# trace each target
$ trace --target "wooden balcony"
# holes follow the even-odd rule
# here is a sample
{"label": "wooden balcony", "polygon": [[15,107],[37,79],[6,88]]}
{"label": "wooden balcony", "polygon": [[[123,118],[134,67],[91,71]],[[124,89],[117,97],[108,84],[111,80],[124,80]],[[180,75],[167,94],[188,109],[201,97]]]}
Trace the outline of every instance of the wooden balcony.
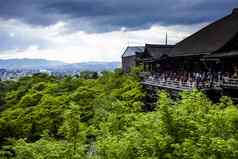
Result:
{"label": "wooden balcony", "polygon": [[187,90],[199,89],[202,90],[212,90],[231,89],[238,89],[238,78],[234,78],[224,77],[224,76],[217,79],[221,79],[218,81],[213,81],[199,82],[199,83],[195,81],[183,82],[167,77],[166,81],[164,77],[165,76],[160,76],[159,74],[153,73],[153,75],[149,72],[143,72],[142,71],[141,76],[143,80],[142,84],[145,85],[153,86],[161,88],[171,89],[180,91]]}
{"label": "wooden balcony", "polygon": [[238,89],[238,79],[236,78],[231,78],[225,77],[223,78],[222,87],[225,88],[234,89]]}
{"label": "wooden balcony", "polygon": [[147,78],[141,83],[144,85],[154,86],[156,87],[170,89],[180,91],[186,91],[184,90],[190,91],[194,89],[206,90],[215,89],[219,89],[221,85],[221,83],[219,82],[215,82],[211,83],[203,82],[203,83],[201,82],[197,84],[196,82],[184,82],[172,80],[165,80],[159,79]]}

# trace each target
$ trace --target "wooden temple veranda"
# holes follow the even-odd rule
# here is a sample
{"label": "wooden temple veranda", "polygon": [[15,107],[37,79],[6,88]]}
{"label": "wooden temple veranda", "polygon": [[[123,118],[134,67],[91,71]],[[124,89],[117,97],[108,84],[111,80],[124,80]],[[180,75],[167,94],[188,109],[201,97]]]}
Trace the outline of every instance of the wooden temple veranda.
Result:
{"label": "wooden temple veranda", "polygon": [[[142,65],[144,69],[140,76],[144,79],[142,83],[150,92],[156,92],[155,89],[168,89],[173,95],[180,91],[186,90],[199,89],[204,91],[209,95],[210,93],[214,97],[218,97],[222,95],[226,95],[231,97],[235,100],[238,100],[238,9],[234,8],[232,13],[222,18],[207,26],[190,36],[175,45],[154,45],[146,44],[142,52],[142,46],[133,53],[130,52],[130,56],[124,56],[127,55],[126,51],[122,57],[123,64],[122,65],[124,72],[128,72],[131,63],[135,66]],[[127,61],[124,59],[134,59],[131,61]]]}

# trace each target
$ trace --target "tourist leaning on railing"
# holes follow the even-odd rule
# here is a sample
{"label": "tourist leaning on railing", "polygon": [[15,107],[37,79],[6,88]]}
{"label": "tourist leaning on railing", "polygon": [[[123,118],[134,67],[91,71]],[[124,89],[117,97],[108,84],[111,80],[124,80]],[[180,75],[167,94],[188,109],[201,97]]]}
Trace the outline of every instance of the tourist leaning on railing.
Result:
{"label": "tourist leaning on railing", "polygon": [[169,83],[173,82],[173,84],[176,84],[181,86],[194,87],[198,88],[211,87],[212,83],[214,82],[218,82],[220,81],[222,76],[221,73],[215,74],[210,73],[212,72],[189,72],[185,71],[181,72],[174,72],[167,71],[163,72],[158,72],[151,75],[148,79],[157,82],[163,82],[168,84]]}

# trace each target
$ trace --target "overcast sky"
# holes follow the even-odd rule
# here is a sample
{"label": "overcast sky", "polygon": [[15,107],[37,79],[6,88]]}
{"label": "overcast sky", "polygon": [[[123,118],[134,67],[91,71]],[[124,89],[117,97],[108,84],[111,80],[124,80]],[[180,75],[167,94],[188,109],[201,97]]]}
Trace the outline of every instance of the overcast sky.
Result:
{"label": "overcast sky", "polygon": [[232,9],[238,6],[238,0],[0,0],[0,58],[41,58],[55,60],[59,60],[70,63],[74,62],[93,61],[120,61],[121,54],[127,45],[144,45],[145,43],[164,44],[166,32],[168,33],[168,40],[170,44],[174,44],[211,22],[224,16],[231,13]]}

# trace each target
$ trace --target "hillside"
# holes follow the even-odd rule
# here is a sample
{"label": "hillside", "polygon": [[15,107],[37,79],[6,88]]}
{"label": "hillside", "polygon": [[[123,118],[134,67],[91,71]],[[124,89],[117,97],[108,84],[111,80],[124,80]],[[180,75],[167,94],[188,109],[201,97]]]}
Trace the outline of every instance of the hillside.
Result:
{"label": "hillside", "polygon": [[103,159],[157,159],[161,158],[166,159],[201,159],[205,158],[218,159],[238,159],[238,131],[237,127],[238,121],[238,107],[227,97],[222,97],[220,103],[213,103],[202,93],[197,91],[189,92],[183,92],[180,99],[176,101],[172,100],[166,92],[159,92],[159,101],[155,106],[154,111],[145,113],[143,104],[145,93],[135,72],[125,76],[118,68],[115,72],[104,72],[101,77],[87,78],[75,76],[70,76],[62,78],[51,76],[44,74],[36,74],[31,77],[24,77],[17,81],[0,81],[0,154],[0,159],[94,159],[98,158]]}
{"label": "hillside", "polygon": [[78,63],[62,65],[54,69],[57,70],[63,70],[67,71],[68,69],[68,71],[73,70],[84,71],[88,70],[86,71],[91,71],[100,72],[106,70],[113,70],[120,67],[120,62],[85,62],[81,63]]}
{"label": "hillside", "polygon": [[113,70],[119,67],[120,67],[120,62],[88,62],[78,63],[68,64],[60,61],[56,61],[41,59],[13,59],[1,60],[0,58],[0,69],[9,69],[13,70],[18,69],[47,69],[59,72],[62,71],[73,71],[71,70],[78,71],[85,71],[85,70],[89,71],[93,71],[100,72],[106,70]]}
{"label": "hillside", "polygon": [[48,67],[52,67],[66,64],[60,61],[54,61],[42,59],[28,59],[24,58],[26,59],[4,59],[6,60],[0,59],[0,68],[11,69],[39,69]]}

